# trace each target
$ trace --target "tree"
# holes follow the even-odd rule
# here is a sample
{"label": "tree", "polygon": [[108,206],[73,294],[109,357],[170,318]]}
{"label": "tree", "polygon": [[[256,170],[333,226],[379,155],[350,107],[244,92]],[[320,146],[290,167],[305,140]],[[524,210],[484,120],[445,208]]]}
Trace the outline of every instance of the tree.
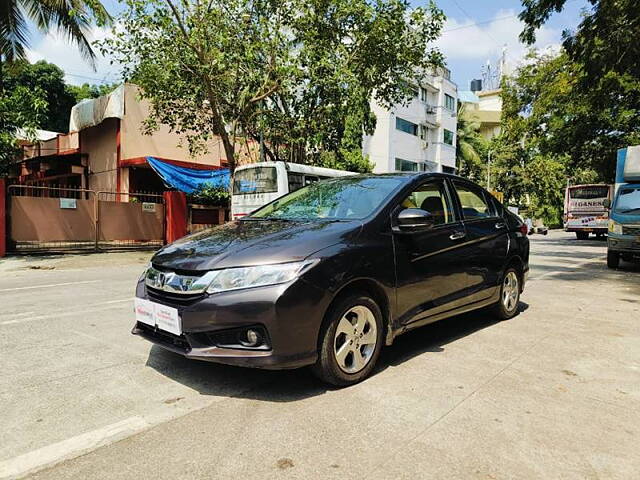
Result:
{"label": "tree", "polygon": [[95,59],[95,54],[87,37],[87,33],[94,22],[102,26],[111,20],[108,13],[98,0],[2,0],[0,8],[0,58],[10,62],[21,59],[26,59],[25,49],[28,45],[28,29],[27,18],[31,20],[41,32],[47,33],[52,29],[56,29],[77,45],[82,55],[92,63]]}
{"label": "tree", "polygon": [[588,89],[583,88],[585,74],[580,65],[570,59],[567,54],[553,55],[532,53],[524,64],[513,76],[503,82],[502,136],[506,143],[519,144],[525,140],[528,146],[545,155],[566,156],[567,174],[573,177],[575,173],[595,171],[601,181],[612,181],[614,176],[616,149],[640,142],[640,80],[611,71]]}
{"label": "tree", "polygon": [[0,118],[2,118],[3,127],[0,131],[0,177],[7,174],[13,161],[17,158],[20,152],[16,133],[28,141],[35,141],[35,131],[39,126],[47,106],[44,93],[40,88],[30,89],[24,86],[18,86],[9,95],[4,92],[0,96]]}
{"label": "tree", "polygon": [[12,93],[16,88],[23,87],[32,91],[39,89],[47,98],[47,109],[41,116],[41,123],[39,128],[59,132],[67,132],[69,123],[69,113],[76,100],[74,96],[65,83],[64,78],[64,72],[55,65],[42,60],[32,64],[24,60],[20,60],[9,65],[6,72],[5,83],[5,90]]}
{"label": "tree", "polygon": [[[637,40],[640,29],[640,11],[636,0],[589,0],[592,7],[583,14],[583,18],[575,32],[566,30],[563,34],[565,50],[572,60],[582,65],[589,80],[594,80],[608,72],[614,72],[618,74],[629,74],[636,78],[640,77],[640,66],[636,60],[640,55],[640,44]],[[561,11],[568,0],[523,0],[524,9],[519,18],[526,24],[520,38],[531,45],[535,40],[535,33],[550,17],[553,13]]]}
{"label": "tree", "polygon": [[479,124],[466,110],[464,103],[458,101],[457,115],[456,163],[459,175],[466,177],[475,181],[480,181],[485,174],[484,160],[488,152],[488,142],[483,138],[479,132]]}
{"label": "tree", "polygon": [[74,97],[76,103],[77,103],[85,99],[93,99],[110,93],[117,88],[120,84],[104,84],[98,85],[85,83],[79,86],[75,85],[67,85],[67,88]]}
{"label": "tree", "polygon": [[376,120],[369,106],[372,98],[386,106],[404,101],[409,94],[405,79],[414,77],[423,71],[442,64],[442,55],[429,44],[439,36],[444,17],[432,2],[427,8],[410,8],[406,0],[381,0],[377,2],[362,0],[293,0],[286,2],[267,0],[213,0],[206,2],[191,0],[126,0],[127,9],[119,19],[120,28],[102,46],[124,66],[124,77],[142,87],[142,96],[151,102],[151,115],[147,123],[147,132],[162,124],[186,136],[191,152],[202,149],[205,141],[220,136],[231,171],[235,169],[237,144],[241,138],[263,139],[267,158],[319,164],[324,153],[332,152],[339,163],[358,149],[363,132],[373,132]]}

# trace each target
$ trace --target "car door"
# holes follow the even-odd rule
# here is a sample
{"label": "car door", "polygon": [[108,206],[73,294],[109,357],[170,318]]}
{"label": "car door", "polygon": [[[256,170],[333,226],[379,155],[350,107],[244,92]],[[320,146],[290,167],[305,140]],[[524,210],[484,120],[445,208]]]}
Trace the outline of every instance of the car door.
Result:
{"label": "car door", "polygon": [[472,252],[469,265],[469,294],[474,301],[481,300],[494,294],[506,261],[509,246],[508,229],[506,222],[498,213],[489,198],[490,194],[483,189],[471,183],[460,180],[452,180],[466,232],[468,245]]}
{"label": "car door", "polygon": [[[466,234],[464,225],[456,209],[452,193],[444,178],[429,179],[412,190],[392,212],[394,250],[396,269],[396,295],[399,323],[405,325],[458,306],[465,303],[465,290],[468,285],[467,270],[469,251],[465,247]],[[433,214],[434,223],[432,227],[411,231],[402,231],[397,224],[397,216],[404,208],[420,208]]]}

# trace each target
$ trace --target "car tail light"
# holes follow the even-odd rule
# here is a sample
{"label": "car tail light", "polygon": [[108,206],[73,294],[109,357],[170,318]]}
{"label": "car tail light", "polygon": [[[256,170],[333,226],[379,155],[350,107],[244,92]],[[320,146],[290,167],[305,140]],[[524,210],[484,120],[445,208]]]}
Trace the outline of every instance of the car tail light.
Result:
{"label": "car tail light", "polygon": [[528,233],[528,229],[527,225],[523,223],[523,224],[520,225],[519,230],[523,235],[527,235]]}

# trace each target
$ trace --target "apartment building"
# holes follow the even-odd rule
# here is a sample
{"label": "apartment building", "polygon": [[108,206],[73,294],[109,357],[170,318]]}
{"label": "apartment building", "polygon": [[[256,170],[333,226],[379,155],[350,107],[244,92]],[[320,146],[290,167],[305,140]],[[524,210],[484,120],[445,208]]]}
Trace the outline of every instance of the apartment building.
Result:
{"label": "apartment building", "polygon": [[479,133],[488,140],[500,134],[501,128],[501,120],[502,106],[501,89],[492,89],[493,90],[465,91],[460,92],[459,101],[463,103],[464,108],[461,115],[470,120],[477,123],[479,127]]}
{"label": "apartment building", "polygon": [[363,137],[363,151],[374,165],[374,173],[385,173],[399,171],[455,172],[457,118],[456,114],[458,97],[456,84],[451,81],[449,69],[440,69],[435,75],[425,75],[419,81],[412,84],[414,95],[406,105],[398,105],[389,111],[372,101],[372,108],[377,118],[376,130],[373,135]]}

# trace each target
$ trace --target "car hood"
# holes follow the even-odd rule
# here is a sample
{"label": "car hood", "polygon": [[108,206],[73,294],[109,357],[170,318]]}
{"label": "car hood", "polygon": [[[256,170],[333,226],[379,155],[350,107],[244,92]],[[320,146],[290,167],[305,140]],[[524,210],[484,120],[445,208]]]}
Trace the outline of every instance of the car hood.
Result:
{"label": "car hood", "polygon": [[163,248],[152,257],[153,266],[175,270],[201,271],[215,269],[295,261],[302,260],[317,251],[338,243],[348,241],[361,230],[362,222],[313,221],[243,220],[204,230],[187,236]]}

